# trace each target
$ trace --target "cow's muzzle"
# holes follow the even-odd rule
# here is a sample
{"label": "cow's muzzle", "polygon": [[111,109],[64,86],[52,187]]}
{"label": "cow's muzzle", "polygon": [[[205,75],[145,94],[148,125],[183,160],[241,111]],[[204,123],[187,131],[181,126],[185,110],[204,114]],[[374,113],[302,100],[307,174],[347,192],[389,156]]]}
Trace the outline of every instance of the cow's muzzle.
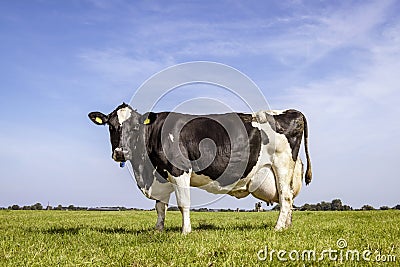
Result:
{"label": "cow's muzzle", "polygon": [[124,162],[130,159],[130,154],[129,150],[122,148],[118,147],[113,151],[113,155],[112,156],[115,161],[120,162]]}

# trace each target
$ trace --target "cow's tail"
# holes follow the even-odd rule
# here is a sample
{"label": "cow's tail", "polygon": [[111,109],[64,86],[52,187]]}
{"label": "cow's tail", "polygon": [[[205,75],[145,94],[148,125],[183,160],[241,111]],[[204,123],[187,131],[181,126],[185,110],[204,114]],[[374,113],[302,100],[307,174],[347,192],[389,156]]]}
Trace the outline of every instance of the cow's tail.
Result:
{"label": "cow's tail", "polygon": [[304,133],[303,131],[304,137],[304,144],[306,157],[307,163],[307,167],[305,175],[305,180],[307,186],[311,181],[312,179],[312,177],[311,162],[309,154],[308,145],[308,128],[307,121],[304,115],[303,114],[304,129]]}

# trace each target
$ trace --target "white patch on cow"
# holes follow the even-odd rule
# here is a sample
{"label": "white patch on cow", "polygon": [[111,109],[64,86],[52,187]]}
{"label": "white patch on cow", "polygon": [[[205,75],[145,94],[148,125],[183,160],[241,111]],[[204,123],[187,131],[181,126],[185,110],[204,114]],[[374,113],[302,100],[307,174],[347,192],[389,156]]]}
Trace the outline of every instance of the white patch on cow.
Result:
{"label": "white patch on cow", "polygon": [[120,125],[122,125],[122,123],[130,118],[131,114],[131,109],[129,107],[125,107],[120,109],[117,111],[118,120]]}
{"label": "white patch on cow", "polygon": [[159,182],[155,177],[154,180],[147,192],[148,197],[153,199],[163,201],[165,202],[165,199],[168,197],[169,200],[169,195],[174,191],[173,186],[168,182],[163,183]]}
{"label": "white patch on cow", "polygon": [[269,113],[267,114],[274,115],[280,115],[284,113],[284,112],[288,110],[270,110],[265,112]]}
{"label": "white patch on cow", "polygon": [[157,180],[155,175],[156,171],[155,169],[153,173],[154,178],[152,183],[148,190],[147,189],[146,196],[149,198],[155,199],[168,204],[169,199],[170,195],[174,190],[174,188],[172,184],[168,182],[162,183]]}
{"label": "white patch on cow", "polygon": [[256,122],[263,124],[268,122],[268,115],[272,116],[275,115],[280,115],[287,111],[288,110],[270,110],[266,111],[263,110],[256,112],[251,115],[258,121]]}
{"label": "white patch on cow", "polygon": [[169,140],[170,138],[171,142],[174,142],[174,137],[171,132],[170,134],[169,132]]}

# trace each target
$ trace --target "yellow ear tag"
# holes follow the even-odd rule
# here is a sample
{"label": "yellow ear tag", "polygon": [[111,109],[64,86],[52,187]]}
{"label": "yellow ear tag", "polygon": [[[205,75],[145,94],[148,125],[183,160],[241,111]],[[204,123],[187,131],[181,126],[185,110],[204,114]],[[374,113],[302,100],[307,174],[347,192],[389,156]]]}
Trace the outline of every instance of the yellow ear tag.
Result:
{"label": "yellow ear tag", "polygon": [[103,122],[103,121],[100,117],[96,117],[95,120],[97,123],[102,124]]}
{"label": "yellow ear tag", "polygon": [[144,120],[143,124],[149,124],[150,123],[150,119],[148,118],[145,120]]}

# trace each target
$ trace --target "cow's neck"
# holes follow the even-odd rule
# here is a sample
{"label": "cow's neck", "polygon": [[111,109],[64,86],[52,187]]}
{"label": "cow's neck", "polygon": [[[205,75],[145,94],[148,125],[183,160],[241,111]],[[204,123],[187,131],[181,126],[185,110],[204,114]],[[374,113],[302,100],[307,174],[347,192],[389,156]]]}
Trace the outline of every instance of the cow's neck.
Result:
{"label": "cow's neck", "polygon": [[131,148],[132,154],[132,158],[130,161],[133,168],[134,173],[137,184],[141,189],[146,188],[150,186],[152,182],[151,178],[152,176],[148,174],[151,163],[148,157],[146,148],[146,144],[145,140],[146,130],[142,124],[139,129],[138,133],[136,137],[132,139]]}

